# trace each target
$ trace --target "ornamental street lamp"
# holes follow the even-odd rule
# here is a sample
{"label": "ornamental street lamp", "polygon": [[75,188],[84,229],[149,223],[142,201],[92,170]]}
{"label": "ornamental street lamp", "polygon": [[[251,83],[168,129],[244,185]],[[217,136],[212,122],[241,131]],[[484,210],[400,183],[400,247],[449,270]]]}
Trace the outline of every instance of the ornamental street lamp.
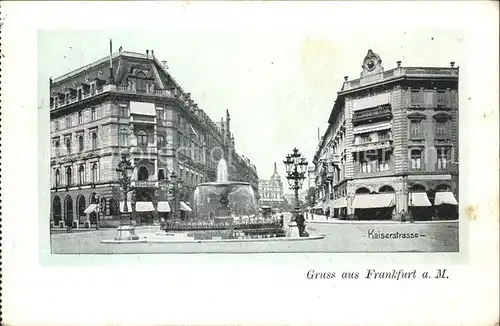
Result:
{"label": "ornamental street lamp", "polygon": [[137,240],[139,239],[137,235],[135,235],[135,228],[132,224],[131,214],[128,210],[127,195],[131,188],[131,180],[134,168],[131,162],[127,153],[123,153],[122,158],[116,170],[118,174],[118,179],[122,190],[123,202],[123,210],[120,216],[120,225],[117,229],[118,233],[114,240]]}
{"label": "ornamental street lamp", "polygon": [[299,196],[298,192],[302,187],[306,172],[308,163],[305,157],[302,157],[297,148],[294,148],[293,153],[286,156],[286,160],[282,162],[284,162],[286,168],[288,184],[289,184],[291,190],[294,190],[295,198],[295,205],[294,214],[291,220],[291,222],[295,221],[300,209]]}
{"label": "ornamental street lamp", "polygon": [[170,179],[172,187],[171,189],[171,193],[173,197],[174,208],[173,210],[172,217],[175,218],[177,217],[177,196],[181,189],[182,189],[182,185],[183,181],[178,179],[178,177],[175,173],[174,170],[170,175]]}

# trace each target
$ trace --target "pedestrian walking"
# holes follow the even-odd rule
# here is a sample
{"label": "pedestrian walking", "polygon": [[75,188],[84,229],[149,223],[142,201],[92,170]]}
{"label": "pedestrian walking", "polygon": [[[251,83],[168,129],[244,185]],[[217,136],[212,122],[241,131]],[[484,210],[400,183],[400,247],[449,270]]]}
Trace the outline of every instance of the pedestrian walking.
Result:
{"label": "pedestrian walking", "polygon": [[67,232],[72,232],[72,220],[71,218],[67,218],[65,222],[66,222]]}
{"label": "pedestrian walking", "polygon": [[306,236],[305,229],[305,219],[303,214],[298,214],[295,220],[296,223],[299,230],[299,236],[302,237]]}

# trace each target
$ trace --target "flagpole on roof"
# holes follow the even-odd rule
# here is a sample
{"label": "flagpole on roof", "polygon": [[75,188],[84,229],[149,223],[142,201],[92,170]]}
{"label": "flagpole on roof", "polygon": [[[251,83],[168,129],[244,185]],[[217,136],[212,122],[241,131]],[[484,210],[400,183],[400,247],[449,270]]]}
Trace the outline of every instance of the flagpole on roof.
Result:
{"label": "flagpole on roof", "polygon": [[110,37],[109,46],[109,68],[110,74],[107,83],[109,85],[115,85],[113,68],[112,61],[112,40]]}

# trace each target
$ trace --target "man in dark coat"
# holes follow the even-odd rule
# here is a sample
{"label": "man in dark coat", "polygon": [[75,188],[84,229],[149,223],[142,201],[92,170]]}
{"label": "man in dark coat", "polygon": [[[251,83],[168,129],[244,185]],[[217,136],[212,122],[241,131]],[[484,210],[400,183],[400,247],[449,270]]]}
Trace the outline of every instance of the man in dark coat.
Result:
{"label": "man in dark coat", "polygon": [[305,219],[303,214],[298,214],[295,219],[295,221],[297,224],[299,231],[299,236],[301,237],[305,236]]}

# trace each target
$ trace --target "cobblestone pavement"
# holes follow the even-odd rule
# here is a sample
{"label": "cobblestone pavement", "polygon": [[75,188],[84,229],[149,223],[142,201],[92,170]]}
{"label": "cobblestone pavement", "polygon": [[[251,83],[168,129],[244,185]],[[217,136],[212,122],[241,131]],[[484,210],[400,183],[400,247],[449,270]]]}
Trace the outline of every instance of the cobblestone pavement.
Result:
{"label": "cobblestone pavement", "polygon": [[[458,221],[449,222],[435,223],[343,223],[334,224],[310,223],[306,227],[310,234],[324,234],[325,238],[320,240],[275,242],[268,241],[245,243],[186,243],[182,244],[150,243],[122,244],[102,244],[101,239],[113,239],[116,233],[116,229],[103,229],[86,232],[51,234],[52,253],[163,253],[252,252],[458,252],[459,248],[458,235]],[[135,231],[139,235],[158,231],[159,227],[140,227]]]}

